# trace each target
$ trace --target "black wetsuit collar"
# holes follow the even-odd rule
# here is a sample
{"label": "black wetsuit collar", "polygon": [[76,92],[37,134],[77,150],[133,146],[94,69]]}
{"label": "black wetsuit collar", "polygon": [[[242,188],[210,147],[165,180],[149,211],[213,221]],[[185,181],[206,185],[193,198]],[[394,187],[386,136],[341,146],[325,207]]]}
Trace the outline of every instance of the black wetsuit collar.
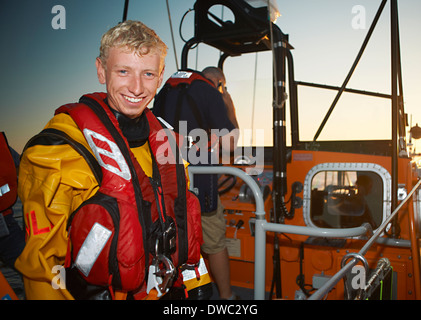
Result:
{"label": "black wetsuit collar", "polygon": [[105,100],[109,108],[115,116],[119,124],[119,126],[123,134],[128,141],[131,148],[142,146],[148,140],[149,134],[149,124],[146,116],[143,112],[139,117],[132,119],[117,111],[110,107],[107,100]]}

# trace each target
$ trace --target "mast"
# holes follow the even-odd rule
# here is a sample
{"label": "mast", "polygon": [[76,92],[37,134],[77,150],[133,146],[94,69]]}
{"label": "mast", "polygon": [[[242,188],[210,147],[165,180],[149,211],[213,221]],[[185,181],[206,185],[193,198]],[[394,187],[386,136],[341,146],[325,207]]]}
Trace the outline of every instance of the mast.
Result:
{"label": "mast", "polygon": [[122,22],[126,21],[127,20],[127,16],[128,10],[129,0],[125,0],[125,3],[123,13],[123,17]]}
{"label": "mast", "polygon": [[[400,142],[404,139],[405,131],[405,127],[401,120],[404,116],[403,111],[402,84],[400,54],[399,34],[398,15],[398,7],[397,0],[391,0],[390,4],[391,18],[391,95],[392,129],[391,127],[392,135],[392,174],[392,186],[391,211],[393,212],[397,205],[398,181],[398,159],[400,155],[400,152],[404,146]],[[394,238],[398,238],[400,234],[399,224],[396,217],[392,222],[391,236]]]}

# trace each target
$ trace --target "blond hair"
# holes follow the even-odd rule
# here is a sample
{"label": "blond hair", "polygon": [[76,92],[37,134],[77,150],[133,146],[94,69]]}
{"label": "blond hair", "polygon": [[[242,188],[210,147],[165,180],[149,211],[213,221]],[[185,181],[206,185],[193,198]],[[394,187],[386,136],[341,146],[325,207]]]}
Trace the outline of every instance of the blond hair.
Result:
{"label": "blond hair", "polygon": [[127,20],[117,25],[109,30],[102,36],[101,40],[100,53],[99,57],[101,60],[103,65],[106,66],[106,61],[108,57],[109,49],[112,47],[127,47],[129,50],[134,51],[140,56],[145,55],[151,52],[160,55],[161,59],[161,64],[163,67],[165,57],[167,53],[167,47],[155,32],[140,21]]}

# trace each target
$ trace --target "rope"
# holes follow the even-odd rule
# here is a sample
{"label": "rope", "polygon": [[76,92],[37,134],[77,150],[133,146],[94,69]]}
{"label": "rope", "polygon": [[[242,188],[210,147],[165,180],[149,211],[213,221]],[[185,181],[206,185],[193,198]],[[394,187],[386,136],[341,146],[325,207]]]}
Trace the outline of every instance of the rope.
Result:
{"label": "rope", "polygon": [[170,28],[172,41],[174,54],[175,62],[177,70],[179,70],[179,66],[178,65],[176,49],[174,36],[173,31],[172,22],[169,5],[168,0],[166,0],[166,4],[167,8],[169,22],[170,24]]}

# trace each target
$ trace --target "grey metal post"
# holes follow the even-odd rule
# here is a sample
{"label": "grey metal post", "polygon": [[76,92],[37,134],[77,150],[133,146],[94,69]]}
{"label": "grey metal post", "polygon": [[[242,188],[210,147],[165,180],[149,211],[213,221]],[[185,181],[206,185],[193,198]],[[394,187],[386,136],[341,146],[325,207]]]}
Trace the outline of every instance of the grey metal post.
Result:
{"label": "grey metal post", "polygon": [[254,288],[254,293],[255,299],[263,300],[265,292],[265,269],[266,247],[266,232],[264,229],[264,224],[266,223],[265,216],[263,197],[260,189],[256,182],[247,174],[239,168],[220,166],[211,167],[209,166],[189,166],[188,169],[190,180],[190,189],[194,189],[194,183],[193,178],[194,174],[229,174],[234,175],[242,179],[250,188],[254,196],[256,205],[256,209],[255,213],[256,217],[255,232],[255,266],[254,275],[255,279]]}
{"label": "grey metal post", "polygon": [[254,276],[254,299],[259,300],[264,300],[265,296],[265,284],[266,246],[266,231],[264,226],[267,223],[265,219],[261,217],[256,217],[255,228],[255,263]]}

